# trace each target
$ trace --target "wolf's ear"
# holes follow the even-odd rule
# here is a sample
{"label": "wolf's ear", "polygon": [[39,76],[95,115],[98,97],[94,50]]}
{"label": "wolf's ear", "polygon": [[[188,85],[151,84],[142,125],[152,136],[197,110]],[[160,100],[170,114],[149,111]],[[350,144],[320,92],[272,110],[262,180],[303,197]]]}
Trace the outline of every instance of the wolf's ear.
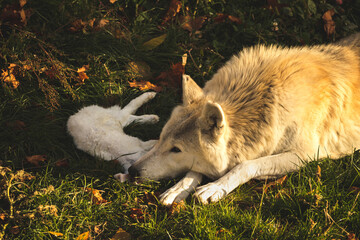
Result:
{"label": "wolf's ear", "polygon": [[223,134],[225,130],[225,125],[226,121],[225,119],[225,115],[222,108],[218,103],[214,103],[210,101],[208,101],[205,105],[200,118],[199,119],[199,123],[200,127],[205,134],[210,134],[211,137],[215,140]]}
{"label": "wolf's ear", "polygon": [[184,105],[186,105],[190,104],[195,101],[202,98],[204,96],[203,91],[195,82],[189,75],[183,75],[182,87],[183,89],[183,101]]}

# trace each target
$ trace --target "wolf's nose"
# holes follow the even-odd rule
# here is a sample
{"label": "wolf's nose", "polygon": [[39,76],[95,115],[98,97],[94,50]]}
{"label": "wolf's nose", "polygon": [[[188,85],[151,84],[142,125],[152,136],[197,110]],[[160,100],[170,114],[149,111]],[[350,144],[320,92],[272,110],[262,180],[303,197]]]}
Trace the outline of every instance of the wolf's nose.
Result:
{"label": "wolf's nose", "polygon": [[132,178],[134,178],[138,176],[139,176],[139,171],[133,166],[131,166],[128,170],[129,173]]}

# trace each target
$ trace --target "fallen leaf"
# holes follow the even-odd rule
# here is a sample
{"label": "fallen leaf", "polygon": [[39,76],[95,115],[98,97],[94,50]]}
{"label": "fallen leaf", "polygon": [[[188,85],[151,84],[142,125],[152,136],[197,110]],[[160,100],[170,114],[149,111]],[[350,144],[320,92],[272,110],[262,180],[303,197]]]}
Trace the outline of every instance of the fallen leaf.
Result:
{"label": "fallen leaf", "polygon": [[264,193],[266,193],[269,188],[273,186],[282,185],[285,181],[287,178],[286,174],[284,177],[283,175],[283,177],[276,180],[272,182],[267,183],[264,187]]}
{"label": "fallen leaf", "polygon": [[49,194],[55,190],[54,186],[52,185],[48,186],[47,188],[43,188],[39,190],[41,191],[36,191],[35,190],[34,195],[44,195]]}
{"label": "fallen leaf", "polygon": [[282,8],[288,6],[285,4],[281,4],[277,1],[279,0],[267,0],[267,4],[266,8],[267,8],[273,11],[275,10],[278,11]]}
{"label": "fallen leaf", "polygon": [[130,87],[138,88],[142,91],[150,90],[151,89],[157,92],[160,92],[162,89],[162,87],[157,86],[153,84],[148,81],[132,81],[134,82],[128,81]]}
{"label": "fallen leaf", "polygon": [[350,192],[359,193],[360,191],[360,187],[355,186],[351,186],[353,187],[350,187]]}
{"label": "fallen leaf", "polygon": [[321,168],[318,164],[317,169],[316,177],[317,175],[317,181],[320,182],[321,180]]}
{"label": "fallen leaf", "polygon": [[360,240],[356,237],[355,233],[348,233],[347,238],[347,240]]}
{"label": "fallen leaf", "polygon": [[15,235],[19,234],[20,233],[20,229],[19,226],[14,226],[10,228],[10,232]]}
{"label": "fallen leaf", "polygon": [[1,79],[4,82],[8,84],[10,84],[10,87],[11,85],[13,89],[16,89],[19,85],[20,84],[18,80],[17,80],[15,76],[15,72],[18,72],[19,66],[16,64],[10,64],[8,68],[6,70],[2,70]]}
{"label": "fallen leaf", "polygon": [[167,34],[162,34],[164,35],[161,35],[150,40],[144,43],[143,46],[144,50],[148,51],[154,49],[160,45],[164,42],[167,36]]}
{"label": "fallen leaf", "polygon": [[60,167],[69,167],[69,163],[68,159],[64,158],[64,159],[59,160],[55,162],[55,166]]}
{"label": "fallen leaf", "polygon": [[6,126],[13,129],[14,130],[21,131],[25,129],[26,128],[26,124],[22,121],[18,120],[13,120],[15,121],[10,121],[5,123]]}
{"label": "fallen leaf", "polygon": [[324,29],[326,33],[328,38],[335,33],[335,23],[332,18],[332,17],[335,13],[334,9],[332,9],[327,11],[323,14],[322,18],[324,22]]}
{"label": "fallen leaf", "polygon": [[84,65],[84,66],[80,68],[77,70],[79,83],[82,84],[83,84],[86,79],[90,79],[89,78],[85,72],[86,71],[89,69],[89,65]]}
{"label": "fallen leaf", "polygon": [[109,20],[105,19],[101,19],[97,21],[95,21],[92,25],[93,30],[92,28],[92,30],[96,32],[99,31],[105,27],[109,22]]}
{"label": "fallen leaf", "polygon": [[169,215],[172,215],[180,213],[181,211],[186,209],[185,204],[185,203],[183,200],[178,203],[175,202],[171,204],[169,211]]}
{"label": "fallen leaf", "polygon": [[129,240],[131,239],[131,235],[121,228],[119,228],[115,234],[111,239],[112,240]]}
{"label": "fallen leaf", "polygon": [[151,69],[149,65],[145,62],[141,61],[134,62],[136,61],[131,61],[133,62],[128,63],[128,67],[127,70],[131,73],[134,78],[141,78],[146,79],[150,77],[151,75]]}
{"label": "fallen leaf", "polygon": [[85,190],[86,192],[90,192],[91,194],[91,201],[97,205],[101,204],[105,204],[112,203],[102,198],[102,196],[100,192],[102,191],[100,190],[99,190],[91,188],[86,188]]}
{"label": "fallen leaf", "polygon": [[88,240],[90,236],[90,232],[88,231],[86,232],[85,232],[79,235],[76,239],[77,240]]}
{"label": "fallen leaf", "polygon": [[187,16],[184,16],[179,19],[181,24],[180,27],[192,33],[202,28],[203,24],[207,18],[202,16],[198,17],[193,17],[189,15],[185,15]]}
{"label": "fallen leaf", "polygon": [[17,171],[14,177],[19,181],[22,182],[29,180],[35,179],[35,176],[31,175],[31,174],[24,171],[24,170],[21,170]]}
{"label": "fallen leaf", "polygon": [[118,1],[116,0],[109,0],[110,3],[114,4],[114,3]]}
{"label": "fallen leaf", "polygon": [[0,213],[0,220],[4,221],[6,218],[7,214],[5,213]]}
{"label": "fallen leaf", "polygon": [[71,23],[69,29],[69,31],[74,33],[80,31],[81,31],[86,27],[87,23],[88,22],[85,22],[81,19],[77,19]]}
{"label": "fallen leaf", "polygon": [[178,89],[181,89],[182,83],[182,75],[183,75],[185,71],[185,67],[181,61],[181,63],[177,63],[172,65],[169,71],[161,72],[159,76],[154,79],[159,82],[158,86],[159,85],[171,87]]}
{"label": "fallen leaf", "polygon": [[130,208],[131,212],[130,217],[134,219],[135,220],[139,221],[143,221],[145,217],[149,215],[148,213],[143,211],[142,209],[138,208]]}
{"label": "fallen leaf", "polygon": [[27,21],[31,14],[31,9],[28,9],[24,10],[23,7],[26,3],[26,1],[24,0],[19,0],[19,4],[15,3],[11,4],[12,5],[8,4],[1,10],[0,16],[0,20],[1,22],[20,27],[26,26],[27,25]]}
{"label": "fallen leaf", "polygon": [[27,161],[28,162],[36,166],[39,166],[39,163],[44,162],[47,160],[46,157],[46,155],[35,155],[31,156],[27,156],[25,157]]}
{"label": "fallen leaf", "polygon": [[38,212],[42,215],[49,215],[58,216],[58,210],[56,206],[54,205],[39,205],[37,209]]}
{"label": "fallen leaf", "polygon": [[178,14],[181,9],[182,5],[182,2],[179,0],[172,0],[170,3],[169,9],[168,9],[167,13],[166,13],[164,18],[162,24],[163,25],[168,22]]}
{"label": "fallen leaf", "polygon": [[61,233],[56,232],[48,231],[48,233],[57,237],[63,236],[63,234]]}
{"label": "fallen leaf", "polygon": [[240,18],[230,15],[221,13],[219,13],[213,18],[214,22],[219,23],[225,22],[227,19],[231,21],[232,22],[239,24],[243,23],[242,22]]}

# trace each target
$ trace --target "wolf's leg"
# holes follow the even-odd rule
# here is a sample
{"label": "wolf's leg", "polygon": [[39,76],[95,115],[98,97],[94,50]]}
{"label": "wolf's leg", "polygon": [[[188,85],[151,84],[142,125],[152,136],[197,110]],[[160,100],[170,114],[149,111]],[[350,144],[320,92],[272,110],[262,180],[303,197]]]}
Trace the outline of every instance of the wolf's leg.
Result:
{"label": "wolf's leg", "polygon": [[129,125],[130,123],[135,122],[141,124],[148,123],[153,124],[158,122],[159,121],[159,117],[156,115],[144,115],[138,116],[134,115],[130,115],[125,124],[124,127]]}
{"label": "wolf's leg", "polygon": [[195,195],[201,202],[205,204],[209,202],[215,202],[221,199],[240,185],[245,183],[253,178],[257,178],[263,176],[270,176],[283,175],[297,170],[306,163],[293,153],[283,153],[281,154],[268,156],[260,158],[253,160],[249,160],[239,164],[232,169],[222,177],[215,181],[205,185],[197,188]]}
{"label": "wolf's leg", "polygon": [[122,109],[122,112],[125,112],[129,114],[134,114],[138,108],[142,106],[142,105],[150,100],[155,97],[156,93],[154,92],[147,92],[134,99]]}
{"label": "wolf's leg", "polygon": [[201,183],[202,179],[202,174],[195,172],[191,171],[186,174],[186,176],[175,185],[160,195],[161,199],[160,200],[161,203],[165,205],[170,205],[174,202],[179,202],[182,200],[186,199],[189,194],[195,191],[196,186],[197,186]]}

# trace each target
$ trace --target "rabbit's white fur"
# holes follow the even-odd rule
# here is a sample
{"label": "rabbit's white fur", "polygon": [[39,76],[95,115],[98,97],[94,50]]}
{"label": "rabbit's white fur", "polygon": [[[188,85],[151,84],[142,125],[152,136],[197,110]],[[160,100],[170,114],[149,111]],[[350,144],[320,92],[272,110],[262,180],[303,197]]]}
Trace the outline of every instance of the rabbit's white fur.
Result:
{"label": "rabbit's white fur", "polygon": [[[142,123],[156,123],[160,118],[156,115],[143,115],[139,116],[133,115],[139,107],[151,99],[155,97],[156,93],[152,92],[147,92],[136,98],[123,108],[117,105],[109,108],[105,108],[95,105],[88,106],[83,108],[69,118],[67,124],[68,133],[73,137],[76,147],[88,153],[93,156],[99,157],[105,160],[116,160],[124,167],[124,173],[128,173],[128,168],[138,159],[151,149],[158,140],[142,141],[138,138],[124,134],[123,128],[133,122]],[[117,178],[123,178],[121,173]]]}

